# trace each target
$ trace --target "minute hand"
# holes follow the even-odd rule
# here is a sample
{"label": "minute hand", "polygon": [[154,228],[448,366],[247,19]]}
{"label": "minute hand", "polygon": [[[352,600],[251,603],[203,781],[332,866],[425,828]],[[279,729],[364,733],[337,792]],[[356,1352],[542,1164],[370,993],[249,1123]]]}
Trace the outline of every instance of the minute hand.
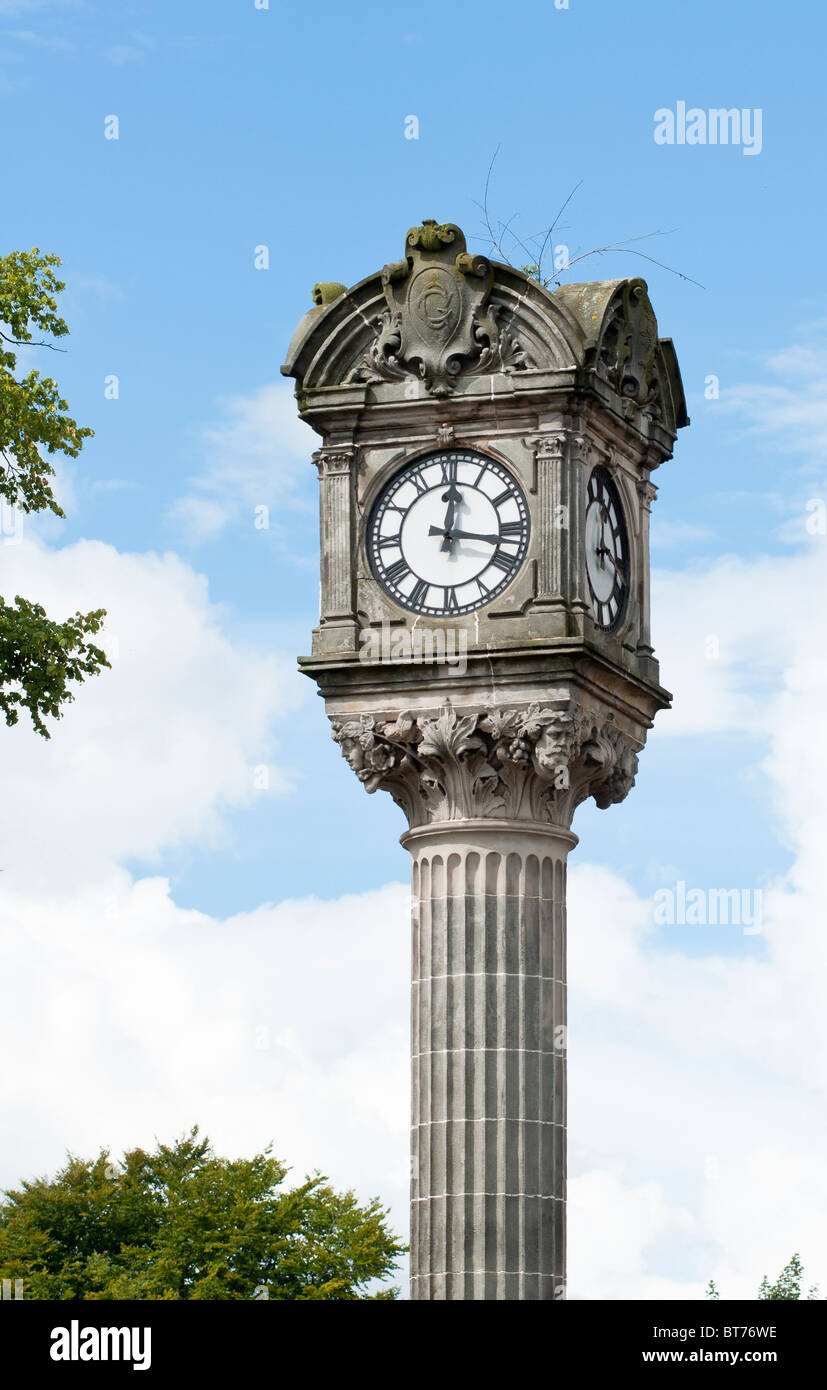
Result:
{"label": "minute hand", "polygon": [[431,526],[429,530],[429,535],[444,534],[448,536],[452,539],[474,539],[498,545],[501,539],[500,535],[496,534],[471,533],[463,530],[450,528],[446,530],[439,527]]}

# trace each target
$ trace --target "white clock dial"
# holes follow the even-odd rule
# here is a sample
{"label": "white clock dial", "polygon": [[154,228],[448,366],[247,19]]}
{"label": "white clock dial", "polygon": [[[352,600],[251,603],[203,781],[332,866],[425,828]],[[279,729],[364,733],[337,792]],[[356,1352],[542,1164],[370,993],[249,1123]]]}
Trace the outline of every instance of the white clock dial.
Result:
{"label": "white clock dial", "polygon": [[623,620],[629,589],[629,547],[624,515],[617,489],[608,471],[601,466],[593,470],[589,479],[585,525],[585,548],[587,576],[593,614],[598,625],[606,631],[615,630]]}
{"label": "white clock dial", "polygon": [[398,605],[420,614],[452,617],[476,609],[492,601],[511,583],[526,556],[529,534],[529,514],[524,494],[510,472],[497,462],[469,449],[436,453],[406,466],[385,488],[375,503],[368,527],[367,548],[374,576]]}

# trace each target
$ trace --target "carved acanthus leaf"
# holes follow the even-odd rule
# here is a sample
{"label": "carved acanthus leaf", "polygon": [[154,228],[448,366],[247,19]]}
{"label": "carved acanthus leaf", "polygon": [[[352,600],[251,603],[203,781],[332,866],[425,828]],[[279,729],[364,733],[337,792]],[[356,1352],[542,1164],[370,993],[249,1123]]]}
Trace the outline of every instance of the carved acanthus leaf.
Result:
{"label": "carved acanthus leaf", "polygon": [[568,703],[546,706],[536,702],[526,706],[482,709],[460,715],[447,702],[434,718],[404,711],[393,720],[365,713],[358,720],[333,717],[333,737],[368,792],[387,789],[404,810],[411,826],[445,820],[494,817],[569,825],[576,806],[591,794],[602,808],[623,799],[633,783],[637,766],[636,750],[608,716],[595,717]]}

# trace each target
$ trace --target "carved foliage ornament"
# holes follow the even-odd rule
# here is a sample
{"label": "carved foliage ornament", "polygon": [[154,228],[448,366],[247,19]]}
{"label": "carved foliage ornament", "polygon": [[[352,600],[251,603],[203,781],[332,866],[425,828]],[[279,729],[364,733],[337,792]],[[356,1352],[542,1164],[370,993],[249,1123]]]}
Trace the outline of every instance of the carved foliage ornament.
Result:
{"label": "carved foliage ornament", "polygon": [[376,337],[348,380],[355,381],[393,381],[418,376],[431,396],[444,397],[452,394],[461,372],[476,374],[520,371],[532,365],[504,322],[511,317],[502,306],[489,302],[494,276],[493,266],[485,257],[468,253],[463,232],[453,224],[438,224],[431,218],[407,232],[405,260],[385,266],[381,276],[387,308],[374,322]]}
{"label": "carved foliage ornament", "polygon": [[635,781],[637,754],[609,717],[599,718],[565,704],[558,708],[533,703],[518,709],[488,709],[459,716],[447,702],[435,718],[404,712],[392,721],[378,714],[363,714],[357,719],[332,717],[333,737],[367,791],[388,790],[408,817],[409,826],[464,818],[496,817],[569,826],[575,807],[591,794],[602,809],[624,798]]}

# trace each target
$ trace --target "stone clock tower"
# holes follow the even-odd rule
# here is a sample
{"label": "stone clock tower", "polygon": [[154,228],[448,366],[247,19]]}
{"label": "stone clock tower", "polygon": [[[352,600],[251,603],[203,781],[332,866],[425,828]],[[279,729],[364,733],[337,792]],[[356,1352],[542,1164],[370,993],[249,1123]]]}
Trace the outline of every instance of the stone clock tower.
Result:
{"label": "stone clock tower", "polygon": [[677,429],[689,422],[672,340],[660,338],[643,279],[567,285],[552,293],[514,269],[468,251],[459,227],[428,220],[406,233],[403,258],[353,286],[322,283],[294,336],[283,372],[295,378],[299,411],[320,436],[321,612],[302,670],[317,682],[340,749],[367,791],[387,790],[405,814],[412,865],[412,1087],[411,1286],[413,1299],[549,1300],[565,1296],[566,1100],[566,859],[577,840],[570,827],[576,805],[591,795],[603,809],[627,796],[653,715],[668,705],[650,640],[648,539],[653,470],[671,456]]}

